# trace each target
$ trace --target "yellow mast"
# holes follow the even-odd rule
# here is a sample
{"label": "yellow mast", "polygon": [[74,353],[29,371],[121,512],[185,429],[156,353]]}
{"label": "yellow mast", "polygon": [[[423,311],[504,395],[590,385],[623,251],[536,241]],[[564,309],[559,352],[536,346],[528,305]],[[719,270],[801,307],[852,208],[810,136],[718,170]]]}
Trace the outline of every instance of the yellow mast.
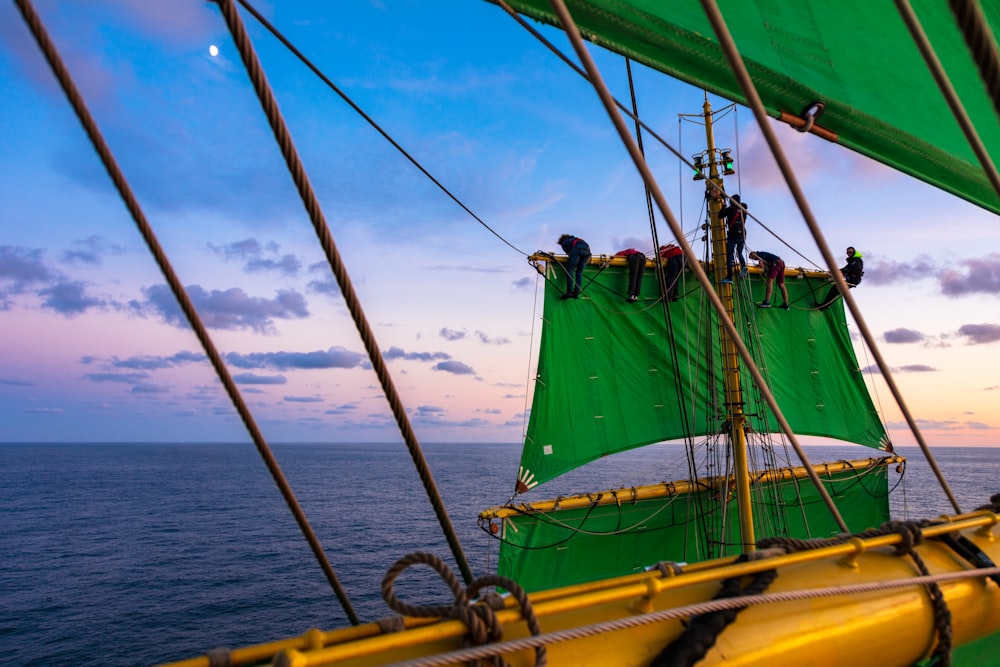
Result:
{"label": "yellow mast", "polygon": [[[743,551],[754,550],[755,538],[751,505],[746,433],[746,417],[743,410],[743,399],[736,346],[725,327],[719,324],[723,366],[725,406],[728,415],[734,464],[734,472]],[[708,178],[707,189],[713,257],[713,268],[717,291],[724,304],[728,317],[735,323],[733,292],[734,284],[720,283],[727,273],[726,250],[726,230],[720,214],[724,201],[721,195],[723,181],[718,168],[720,161],[717,157],[719,152],[715,148],[711,106],[706,94],[703,109],[706,132]]]}

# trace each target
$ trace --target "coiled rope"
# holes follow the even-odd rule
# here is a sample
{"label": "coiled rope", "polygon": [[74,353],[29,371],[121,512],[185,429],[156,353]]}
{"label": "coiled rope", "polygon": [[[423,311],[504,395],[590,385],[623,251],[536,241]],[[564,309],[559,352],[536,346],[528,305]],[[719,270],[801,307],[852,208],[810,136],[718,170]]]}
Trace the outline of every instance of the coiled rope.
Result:
{"label": "coiled rope", "polygon": [[[464,623],[469,630],[468,640],[475,646],[498,642],[502,639],[503,630],[494,611],[505,609],[503,598],[495,592],[487,591],[480,600],[481,604],[470,604],[470,600],[476,599],[484,588],[498,586],[507,589],[520,605],[522,615],[532,635],[541,636],[541,628],[527,594],[514,580],[498,575],[488,575],[477,578],[466,589],[462,586],[446,563],[434,554],[423,552],[415,552],[401,558],[389,569],[383,579],[381,588],[383,598],[390,608],[404,615],[425,618],[431,617],[456,619]],[[412,605],[399,600],[394,591],[394,584],[397,577],[411,565],[425,565],[431,567],[447,585],[453,595],[454,603],[446,606],[434,606]],[[542,644],[535,647],[536,667],[544,667],[547,663],[547,648]],[[508,664],[497,654],[493,662],[498,666]],[[477,658],[474,664],[480,664]]]}

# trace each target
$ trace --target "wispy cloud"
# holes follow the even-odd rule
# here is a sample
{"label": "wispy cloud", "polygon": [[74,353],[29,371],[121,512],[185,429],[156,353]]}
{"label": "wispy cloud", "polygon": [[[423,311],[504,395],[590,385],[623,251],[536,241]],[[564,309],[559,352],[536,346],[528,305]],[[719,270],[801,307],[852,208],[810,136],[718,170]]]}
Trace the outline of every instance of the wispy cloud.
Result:
{"label": "wispy cloud", "polygon": [[237,259],[244,262],[244,270],[250,273],[274,272],[291,277],[298,276],[302,269],[302,261],[297,257],[291,254],[281,254],[279,244],[272,242],[262,244],[255,239],[249,238],[242,241],[236,242],[221,246],[209,243],[208,247],[216,254],[227,259]]}
{"label": "wispy cloud", "polygon": [[[938,369],[924,364],[912,364],[902,366],[889,368],[891,373],[913,373],[934,372],[938,372]],[[871,365],[861,369],[861,373],[866,373],[880,375],[881,371],[877,365]]]}
{"label": "wispy cloud", "polygon": [[121,255],[126,251],[123,247],[112,243],[103,237],[91,234],[88,238],[76,241],[71,249],[64,251],[62,255],[62,261],[70,263],[80,263],[93,266],[101,266],[104,255]]}
{"label": "wispy cloud", "polygon": [[900,344],[920,342],[927,338],[924,334],[918,331],[906,328],[899,328],[887,331],[882,335],[887,343]]}
{"label": "wispy cloud", "polygon": [[455,330],[445,327],[440,330],[439,335],[447,340],[452,341],[461,340],[465,338],[468,333],[464,330]]}
{"label": "wispy cloud", "polygon": [[407,352],[397,346],[392,346],[382,353],[384,357],[387,361],[398,360],[412,360],[428,362],[438,360],[448,360],[452,358],[449,354],[442,352]]}
{"label": "wispy cloud", "polygon": [[476,331],[475,335],[482,343],[490,345],[505,345],[511,343],[510,339],[503,337],[498,337],[494,338],[481,331]]}
{"label": "wispy cloud", "polygon": [[68,281],[58,283],[38,291],[38,295],[43,299],[42,306],[63,315],[70,317],[81,314],[92,308],[101,308],[109,305],[105,301],[87,294],[87,283],[80,281]]}
{"label": "wispy cloud", "polygon": [[[231,288],[227,290],[206,290],[198,285],[190,285],[185,288],[191,300],[207,327],[226,330],[239,330],[248,329],[263,334],[272,334],[276,332],[275,319],[301,319],[309,316],[305,298],[296,290],[280,290],[274,299],[250,296],[240,288]],[[182,328],[187,328],[188,324],[168,287],[164,285],[154,285],[143,290],[146,298],[144,302],[133,301],[130,305],[133,311],[143,315],[151,313],[158,315],[167,323]]]}
{"label": "wispy cloud", "polygon": [[319,403],[324,402],[324,398],[313,396],[287,396],[287,395],[283,397],[283,400],[287,402],[308,403]]}
{"label": "wispy cloud", "polygon": [[272,375],[268,376],[251,373],[242,373],[233,375],[233,379],[236,384],[245,385],[283,385],[287,383],[286,377],[281,375]]}
{"label": "wispy cloud", "polygon": [[995,342],[1000,340],[1000,325],[987,323],[981,324],[965,324],[960,327],[957,334],[966,338],[969,344],[983,344]]}
{"label": "wispy cloud", "polygon": [[435,370],[442,371],[459,375],[474,374],[476,373],[471,367],[464,363],[453,360],[438,363],[432,368]]}
{"label": "wispy cloud", "polygon": [[970,294],[987,294],[995,296],[1000,295],[1000,254],[992,253],[984,257],[967,259],[958,263],[957,268],[950,268],[940,271],[940,282],[942,293],[949,296],[960,296]]}
{"label": "wispy cloud", "polygon": [[335,346],[324,351],[320,350],[309,352],[289,352],[285,351],[247,354],[231,353],[225,355],[226,361],[235,367],[246,369],[256,369],[269,368],[277,370],[306,369],[355,368],[360,366],[368,358],[357,352],[350,351],[340,346]]}

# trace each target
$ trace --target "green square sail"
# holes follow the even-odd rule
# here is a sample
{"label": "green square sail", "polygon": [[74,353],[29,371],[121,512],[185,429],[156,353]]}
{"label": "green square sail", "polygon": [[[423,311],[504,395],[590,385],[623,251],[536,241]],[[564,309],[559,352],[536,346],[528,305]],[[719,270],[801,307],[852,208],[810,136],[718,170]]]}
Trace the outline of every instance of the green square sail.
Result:
{"label": "green square sail", "polygon": [[[647,271],[639,303],[625,303],[627,267],[614,264],[604,267],[590,266],[585,270],[583,298],[562,300],[562,265],[549,266],[536,386],[516,487],[524,491],[597,458],[656,442],[724,432],[726,420],[719,360],[719,330],[717,317],[690,273],[682,274],[682,299],[665,305],[659,298],[654,271]],[[841,300],[823,312],[812,308],[830,286],[824,278],[802,272],[799,279],[789,277],[787,284],[793,307],[790,311],[750,309],[737,312],[737,324],[795,433],[824,436],[881,449],[887,448],[886,434],[866,389],[848,333]],[[744,378],[744,409],[753,432],[778,432],[778,422]],[[758,274],[737,282],[736,290],[750,290],[749,303],[762,300],[764,285]]]}
{"label": "green square sail", "polygon": [[[940,122],[953,115],[893,3],[867,0],[727,0],[718,4],[768,114],[798,116],[815,101],[822,101],[826,110],[817,122],[832,140],[992,211],[1000,213],[1000,198],[984,173],[957,122]],[[663,0],[566,0],[569,12],[587,40],[740,104],[747,104],[699,2],[667,2]],[[1000,131],[993,105],[947,2],[940,0],[913,0],[912,6],[964,108],[990,155],[1000,154]],[[509,4],[520,13],[553,25],[558,25],[548,0],[510,0]],[[979,4],[994,34],[1000,25],[1000,3],[993,0]]]}

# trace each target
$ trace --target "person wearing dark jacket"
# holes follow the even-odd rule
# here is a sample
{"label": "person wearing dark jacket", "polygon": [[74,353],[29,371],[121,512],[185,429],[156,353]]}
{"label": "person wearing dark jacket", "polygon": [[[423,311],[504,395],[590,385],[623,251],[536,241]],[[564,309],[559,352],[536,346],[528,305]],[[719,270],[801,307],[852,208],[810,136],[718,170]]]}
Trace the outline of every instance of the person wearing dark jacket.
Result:
{"label": "person wearing dark jacket", "polygon": [[626,302],[633,303],[637,301],[641,290],[641,286],[646,264],[646,256],[641,252],[633,248],[629,248],[616,253],[616,256],[621,256],[626,258],[628,270],[628,281]]}
{"label": "person wearing dark jacket", "polygon": [[747,206],[741,203],[740,195],[735,194],[730,197],[730,204],[720,212],[720,216],[724,221],[727,227],[726,244],[727,266],[727,276],[720,282],[727,283],[732,282],[735,259],[738,257],[741,267],[741,277],[746,278],[748,274],[746,262],[743,253],[745,241],[745,215]]}
{"label": "person wearing dark jacket", "polygon": [[678,301],[679,280],[684,267],[684,258],[683,251],[673,243],[659,247],[659,254],[666,260],[665,273],[665,277],[667,288],[667,298],[669,302]]}
{"label": "person wearing dark jacket", "polygon": [[557,242],[568,255],[566,267],[567,276],[566,280],[567,288],[561,299],[579,298],[584,268],[591,258],[589,246],[583,239],[567,234],[562,234]]}
{"label": "person wearing dark jacket", "polygon": [[[853,247],[846,248],[847,262],[844,267],[840,267],[840,271],[849,288],[853,288],[860,283],[864,272],[862,255]],[[825,310],[833,303],[840,294],[837,286],[835,283],[828,291],[822,303],[817,304],[820,310]]]}

